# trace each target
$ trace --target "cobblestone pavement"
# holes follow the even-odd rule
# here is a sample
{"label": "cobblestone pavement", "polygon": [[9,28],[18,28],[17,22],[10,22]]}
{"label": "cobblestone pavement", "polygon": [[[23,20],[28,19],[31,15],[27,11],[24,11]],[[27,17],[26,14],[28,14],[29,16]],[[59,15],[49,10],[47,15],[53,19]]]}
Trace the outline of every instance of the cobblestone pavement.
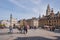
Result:
{"label": "cobblestone pavement", "polygon": [[17,29],[13,29],[13,33],[11,34],[7,33],[9,32],[9,29],[0,29],[0,40],[60,40],[60,33],[58,32],[53,31],[55,32],[53,32],[41,29],[29,29],[27,34],[21,34]]}

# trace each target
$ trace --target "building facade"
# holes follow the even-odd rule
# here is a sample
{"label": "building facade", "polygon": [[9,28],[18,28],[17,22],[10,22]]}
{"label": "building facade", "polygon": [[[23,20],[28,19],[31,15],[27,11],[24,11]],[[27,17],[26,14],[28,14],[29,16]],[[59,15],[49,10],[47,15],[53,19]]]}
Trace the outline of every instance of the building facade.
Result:
{"label": "building facade", "polygon": [[1,19],[0,24],[5,25],[5,27],[9,27],[10,26],[15,27],[13,26],[18,26],[18,20],[12,17],[12,13],[10,16],[10,20],[2,20]]}
{"label": "building facade", "polygon": [[10,23],[8,20],[1,20],[1,25],[6,26],[4,27],[9,27]]}
{"label": "building facade", "polygon": [[12,17],[12,14],[10,14],[10,25],[11,27],[18,26],[18,20]]}
{"label": "building facade", "polygon": [[54,26],[60,26],[60,12],[59,11],[56,13],[54,13],[53,7],[51,10],[49,5],[48,4],[46,12],[46,16],[41,17],[39,20],[39,26],[45,26],[43,25]]}
{"label": "building facade", "polygon": [[26,21],[28,25],[34,27],[38,27],[38,18],[33,17],[32,19],[27,19]]}

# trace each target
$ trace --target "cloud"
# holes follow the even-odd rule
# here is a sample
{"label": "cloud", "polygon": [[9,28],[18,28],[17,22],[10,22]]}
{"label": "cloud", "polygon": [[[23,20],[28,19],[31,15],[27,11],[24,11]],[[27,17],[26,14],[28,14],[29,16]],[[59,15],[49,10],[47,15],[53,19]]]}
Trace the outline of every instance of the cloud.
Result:
{"label": "cloud", "polygon": [[[44,6],[46,6],[45,4],[42,8],[41,1],[42,0],[11,0],[9,1],[16,5],[22,8],[25,8],[28,12],[28,10],[33,13],[38,14],[42,14],[40,15],[44,14],[45,10],[46,10]],[[31,4],[29,3],[33,2],[31,3],[37,5],[32,8],[29,8],[28,5],[22,5],[25,3]],[[30,5],[30,7],[31,7],[31,6]]]}
{"label": "cloud", "polygon": [[30,0],[31,2],[38,5],[41,1],[42,0]]}
{"label": "cloud", "polygon": [[26,8],[24,5],[20,4],[20,0],[9,0],[9,1],[18,6],[24,8]]}
{"label": "cloud", "polygon": [[33,9],[33,13],[35,13],[39,14],[40,13],[38,8],[33,8],[32,11]]}
{"label": "cloud", "polygon": [[9,1],[18,6],[23,8],[27,8],[28,10],[27,6],[29,5],[22,5],[24,4],[28,4],[26,3],[30,4],[32,1],[32,4],[39,5],[40,5],[41,0],[9,0]]}
{"label": "cloud", "polygon": [[38,14],[39,16],[39,13],[42,17],[43,14],[46,15],[46,5],[45,5],[41,7],[37,7],[32,9],[33,13]]}
{"label": "cloud", "polygon": [[46,9],[47,5],[46,4],[42,4],[42,0],[32,0],[30,1],[36,5],[34,8],[32,8],[33,13],[38,14],[40,14],[42,17],[42,15],[46,15]]}

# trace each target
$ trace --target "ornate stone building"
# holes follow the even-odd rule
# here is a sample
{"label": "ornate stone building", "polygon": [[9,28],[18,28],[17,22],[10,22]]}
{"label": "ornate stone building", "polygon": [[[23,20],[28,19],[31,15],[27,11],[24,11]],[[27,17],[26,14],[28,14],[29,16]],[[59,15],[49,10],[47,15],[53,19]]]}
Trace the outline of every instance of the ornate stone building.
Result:
{"label": "ornate stone building", "polygon": [[13,26],[18,26],[19,24],[18,25],[18,20],[12,17],[12,14],[10,14],[10,26],[15,27]]}
{"label": "ornate stone building", "polygon": [[33,17],[32,19],[27,19],[26,21],[28,25],[34,27],[38,27],[38,18]]}
{"label": "ornate stone building", "polygon": [[60,12],[59,11],[56,13],[54,13],[53,7],[51,10],[49,5],[50,4],[48,4],[46,12],[46,16],[44,16],[39,19],[39,26],[45,26],[43,25],[53,26],[57,26],[55,27],[60,26]]}
{"label": "ornate stone building", "polygon": [[18,26],[18,20],[12,17],[12,13],[10,16],[10,20],[2,20],[1,19],[0,24],[5,25],[5,27],[7,27],[12,26],[10,27]]}
{"label": "ornate stone building", "polygon": [[38,18],[33,17],[32,19],[27,19],[26,21],[29,26],[36,27],[34,26],[38,27]]}
{"label": "ornate stone building", "polygon": [[34,17],[30,19],[24,19],[19,21],[20,26],[28,26],[26,25],[34,27],[36,27],[34,26],[38,27],[38,19]]}
{"label": "ornate stone building", "polygon": [[46,12],[46,16],[50,15],[50,10],[51,12],[50,8],[50,5],[48,4]]}

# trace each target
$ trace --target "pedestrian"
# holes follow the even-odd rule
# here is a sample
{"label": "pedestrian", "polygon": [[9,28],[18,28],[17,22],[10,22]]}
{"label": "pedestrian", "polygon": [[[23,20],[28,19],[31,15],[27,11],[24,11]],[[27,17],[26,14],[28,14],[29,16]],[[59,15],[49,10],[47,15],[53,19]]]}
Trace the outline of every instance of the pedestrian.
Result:
{"label": "pedestrian", "polygon": [[17,27],[17,28],[20,32],[21,28],[21,27]]}
{"label": "pedestrian", "polygon": [[52,27],[52,31],[56,30],[55,29],[55,27]]}
{"label": "pedestrian", "polygon": [[24,26],[24,33],[27,33],[28,32],[27,27],[28,26]]}
{"label": "pedestrian", "polygon": [[9,34],[10,33],[14,32],[11,30],[14,29],[10,26],[9,27],[9,32],[10,30]]}

